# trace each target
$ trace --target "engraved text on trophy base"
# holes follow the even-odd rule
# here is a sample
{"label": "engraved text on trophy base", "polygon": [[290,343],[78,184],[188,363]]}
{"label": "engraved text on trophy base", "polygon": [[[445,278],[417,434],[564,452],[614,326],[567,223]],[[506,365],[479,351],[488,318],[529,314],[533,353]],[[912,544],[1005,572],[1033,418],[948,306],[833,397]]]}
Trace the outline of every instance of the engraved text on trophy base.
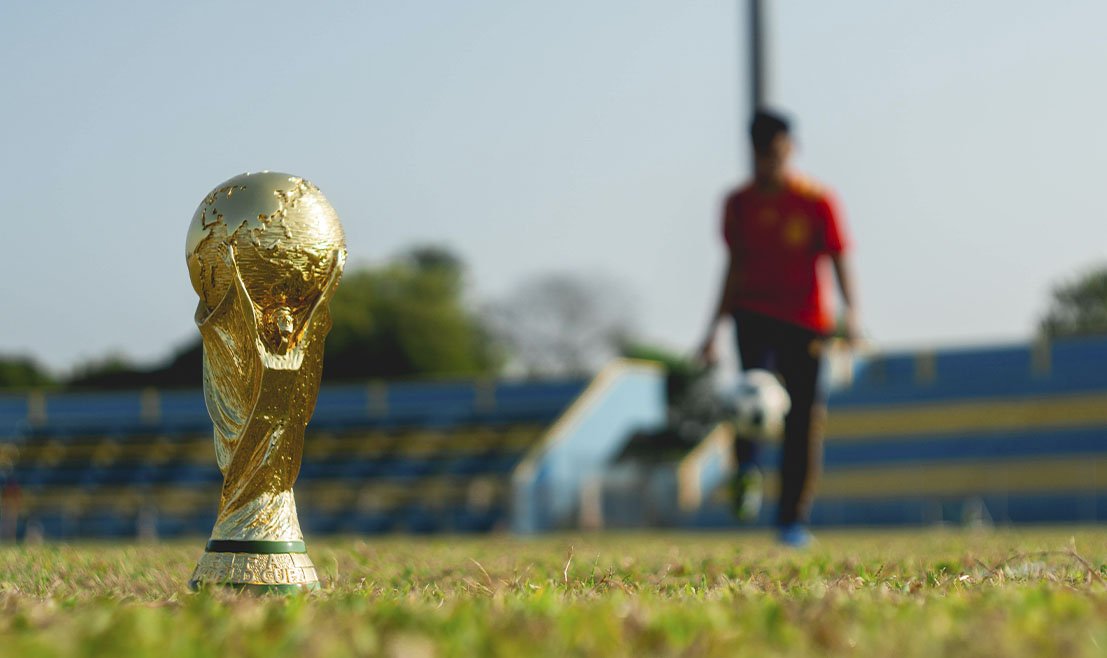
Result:
{"label": "engraved text on trophy base", "polygon": [[192,575],[191,581],[197,583],[226,584],[275,585],[314,584],[318,582],[316,568],[306,553],[261,554],[239,553],[205,552],[201,557]]}

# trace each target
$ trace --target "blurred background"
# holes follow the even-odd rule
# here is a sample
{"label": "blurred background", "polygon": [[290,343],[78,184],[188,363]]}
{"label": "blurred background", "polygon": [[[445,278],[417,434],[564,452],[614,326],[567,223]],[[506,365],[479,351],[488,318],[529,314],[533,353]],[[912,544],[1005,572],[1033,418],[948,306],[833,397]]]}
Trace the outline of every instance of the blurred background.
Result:
{"label": "blurred background", "polygon": [[[271,169],[307,177],[321,188],[342,217],[351,258],[334,306],[320,397],[297,490],[307,532],[538,530],[582,526],[730,527],[721,487],[730,468],[724,431],[677,404],[724,265],[719,213],[724,194],[749,174],[744,132],[752,101],[751,7],[761,6],[763,99],[797,117],[798,167],[834,187],[843,202],[855,249],[862,317],[873,350],[837,368],[824,480],[815,523],[935,523],[1100,520],[1107,511],[1098,485],[1107,439],[1107,253],[1098,222],[1106,207],[1097,178],[1107,167],[1106,95],[1095,82],[1107,50],[1100,33],[1107,7],[1087,0],[1018,7],[994,0],[937,9],[932,3],[696,2],[519,3],[476,0],[462,4],[292,3],[4,3],[0,8],[0,51],[6,102],[0,106],[5,321],[0,332],[0,537],[159,536],[208,532],[219,483],[200,386],[200,351],[184,257],[184,229],[205,192],[238,172]],[[616,359],[651,357],[660,368]]]}

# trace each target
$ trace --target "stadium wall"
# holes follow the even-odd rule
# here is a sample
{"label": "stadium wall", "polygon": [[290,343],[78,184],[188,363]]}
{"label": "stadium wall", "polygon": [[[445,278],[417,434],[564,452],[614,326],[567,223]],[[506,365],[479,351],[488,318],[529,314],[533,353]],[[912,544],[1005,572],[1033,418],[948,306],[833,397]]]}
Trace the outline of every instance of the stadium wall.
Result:
{"label": "stadium wall", "polygon": [[512,475],[512,529],[525,534],[554,529],[575,527],[580,523],[582,490],[598,483],[598,478],[635,431],[663,424],[665,420],[665,377],[663,369],[657,364],[642,361],[618,360],[605,368],[547,432],[543,440],[531,450]]}
{"label": "stadium wall", "polygon": [[[1096,522],[1107,518],[1107,380],[1107,338],[1090,338],[1049,343],[889,354],[872,358],[859,372],[852,386],[831,393],[823,476],[812,518],[814,524],[997,523]],[[689,521],[697,527],[733,524],[722,497],[717,495]],[[771,520],[775,510],[765,509],[761,521]],[[777,486],[770,477],[770,499]]]}

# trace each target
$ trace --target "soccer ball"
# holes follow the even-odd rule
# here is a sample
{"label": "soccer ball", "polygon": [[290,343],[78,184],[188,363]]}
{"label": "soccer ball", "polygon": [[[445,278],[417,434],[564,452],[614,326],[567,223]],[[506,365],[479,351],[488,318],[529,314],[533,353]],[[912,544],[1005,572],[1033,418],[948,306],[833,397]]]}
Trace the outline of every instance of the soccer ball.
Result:
{"label": "soccer ball", "polygon": [[752,369],[744,373],[738,384],[734,402],[734,416],[733,421],[736,435],[743,438],[778,441],[782,438],[785,418],[791,407],[790,397],[779,379],[770,371],[759,369]]}

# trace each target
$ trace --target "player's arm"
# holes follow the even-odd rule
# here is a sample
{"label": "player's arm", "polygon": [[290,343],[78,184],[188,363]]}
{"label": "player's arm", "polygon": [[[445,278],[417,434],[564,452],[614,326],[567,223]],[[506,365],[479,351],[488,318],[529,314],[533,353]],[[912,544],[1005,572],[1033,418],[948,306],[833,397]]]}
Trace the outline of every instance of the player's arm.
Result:
{"label": "player's arm", "polygon": [[843,326],[844,337],[849,345],[854,346],[861,340],[861,334],[854,271],[843,219],[837,199],[832,193],[828,192],[822,198],[820,206],[825,222],[825,250],[831,259],[844,306]]}
{"label": "player's arm", "polygon": [[856,292],[852,263],[847,253],[843,251],[838,253],[830,254],[844,306],[844,324],[845,338],[851,345],[855,345],[861,338]]}
{"label": "player's arm", "polygon": [[699,353],[700,359],[709,365],[716,360],[715,345],[715,339],[719,325],[723,318],[731,314],[733,310],[733,301],[738,291],[739,273],[739,262],[731,250],[728,256],[727,265],[723,280],[720,286],[718,301],[710,320],[704,340]]}

